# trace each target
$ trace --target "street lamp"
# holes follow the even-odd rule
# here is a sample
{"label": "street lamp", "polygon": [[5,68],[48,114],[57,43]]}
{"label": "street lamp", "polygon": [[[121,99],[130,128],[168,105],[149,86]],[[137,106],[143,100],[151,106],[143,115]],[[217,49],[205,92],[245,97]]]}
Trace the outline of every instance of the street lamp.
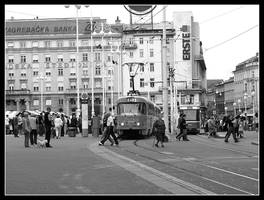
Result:
{"label": "street lamp", "polygon": [[240,105],[241,101],[242,100],[238,99],[239,111],[240,112],[241,112]]}
{"label": "street lamp", "polygon": [[253,116],[254,114],[254,101],[255,91],[253,89],[251,93],[252,97],[252,101],[253,111]]}
{"label": "street lamp", "polygon": [[233,105],[234,109],[234,116],[236,116],[236,103],[234,101]]}
{"label": "street lamp", "polygon": [[227,115],[227,107],[223,108],[225,109],[225,115]]}
{"label": "street lamp", "polygon": [[248,94],[246,93],[244,93],[244,103],[245,109],[245,113],[247,113],[247,100]]}
{"label": "street lamp", "polygon": [[[78,11],[81,7],[81,5],[75,5],[76,11],[76,69],[77,67],[76,71],[77,87],[77,107],[76,114],[78,118],[80,114],[80,99],[79,92],[80,94],[79,79],[79,56],[78,58],[79,54],[79,33],[78,18],[79,18],[78,15]],[[71,6],[69,5],[65,5],[65,8],[69,8]],[[85,6],[86,8],[89,6]]]}

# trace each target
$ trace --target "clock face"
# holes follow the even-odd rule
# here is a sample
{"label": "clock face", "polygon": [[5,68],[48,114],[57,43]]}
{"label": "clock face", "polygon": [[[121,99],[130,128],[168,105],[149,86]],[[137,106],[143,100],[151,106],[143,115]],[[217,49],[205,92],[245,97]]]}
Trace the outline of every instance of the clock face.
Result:
{"label": "clock face", "polygon": [[124,6],[126,9],[127,10],[131,13],[135,15],[145,15],[149,13],[155,9],[156,7],[156,5],[124,5]]}

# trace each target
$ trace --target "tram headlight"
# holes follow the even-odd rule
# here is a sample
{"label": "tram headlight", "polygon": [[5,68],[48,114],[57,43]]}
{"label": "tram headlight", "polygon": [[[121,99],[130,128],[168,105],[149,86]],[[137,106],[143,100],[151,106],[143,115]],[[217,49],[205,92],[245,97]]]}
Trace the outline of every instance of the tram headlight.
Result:
{"label": "tram headlight", "polygon": [[140,122],[137,122],[137,126],[140,126]]}
{"label": "tram headlight", "polygon": [[121,126],[124,126],[124,122],[121,122]]}

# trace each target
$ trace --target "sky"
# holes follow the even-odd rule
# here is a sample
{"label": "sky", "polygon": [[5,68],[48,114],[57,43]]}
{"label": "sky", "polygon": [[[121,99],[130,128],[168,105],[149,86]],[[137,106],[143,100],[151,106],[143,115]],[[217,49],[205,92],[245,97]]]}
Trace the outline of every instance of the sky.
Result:
{"label": "sky", "polygon": [[[166,21],[173,22],[173,12],[178,11],[192,11],[194,19],[194,21],[200,23],[200,39],[203,44],[204,58],[207,69],[207,79],[222,79],[226,80],[233,75],[236,65],[256,55],[259,50],[259,5],[238,5],[177,5],[171,4],[166,6]],[[40,18],[69,18],[76,17],[76,8],[72,4],[69,8],[65,8],[63,4],[59,5],[37,5],[5,5],[5,19],[10,19],[12,15],[16,19],[32,19],[37,16]],[[79,17],[99,17],[103,19],[107,19],[107,23],[113,23],[118,16],[122,23],[129,24],[129,14],[122,4],[108,5],[101,5],[90,5],[87,9],[83,4],[79,12]],[[165,5],[158,5],[153,12],[154,19],[154,23],[159,23],[163,21],[163,11],[159,12],[163,7]],[[143,23],[150,18],[150,15],[140,16],[140,17],[133,15],[133,22],[138,22]],[[140,20],[141,16],[144,18]]]}

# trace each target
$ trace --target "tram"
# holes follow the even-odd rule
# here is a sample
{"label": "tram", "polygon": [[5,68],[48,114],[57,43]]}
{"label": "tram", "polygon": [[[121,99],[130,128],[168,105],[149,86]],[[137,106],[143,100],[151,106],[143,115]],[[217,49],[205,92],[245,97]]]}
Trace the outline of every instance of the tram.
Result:
{"label": "tram", "polygon": [[161,112],[161,109],[155,104],[151,101],[144,97],[140,96],[127,96],[125,97],[120,97],[117,101],[117,113],[116,118],[117,128],[116,128],[119,135],[128,134],[135,134],[137,133],[141,135],[148,136],[152,134],[153,125],[154,123],[158,118]]}

